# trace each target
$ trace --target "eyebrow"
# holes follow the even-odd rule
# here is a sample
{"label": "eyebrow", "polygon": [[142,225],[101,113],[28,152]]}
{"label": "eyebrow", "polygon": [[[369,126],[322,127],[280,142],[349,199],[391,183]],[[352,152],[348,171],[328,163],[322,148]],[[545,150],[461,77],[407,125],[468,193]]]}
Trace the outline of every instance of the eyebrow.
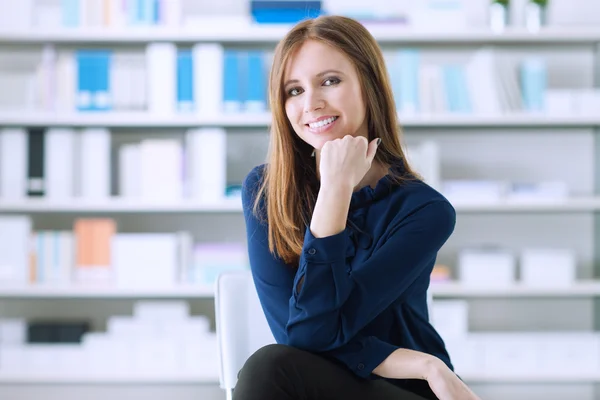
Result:
{"label": "eyebrow", "polygon": [[[316,77],[321,77],[330,73],[334,73],[342,75],[344,74],[341,71],[333,69],[328,69],[317,74]],[[290,84],[300,82],[296,79],[290,79],[284,83],[284,87],[286,87]]]}

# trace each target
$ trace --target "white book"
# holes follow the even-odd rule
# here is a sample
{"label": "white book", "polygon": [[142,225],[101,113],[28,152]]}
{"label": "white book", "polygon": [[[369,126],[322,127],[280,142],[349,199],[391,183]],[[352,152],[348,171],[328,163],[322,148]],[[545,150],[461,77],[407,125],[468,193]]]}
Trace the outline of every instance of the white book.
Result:
{"label": "white book", "polygon": [[496,59],[493,49],[484,48],[475,52],[471,59],[466,66],[465,73],[469,93],[470,93],[475,113],[481,115],[496,115],[501,114],[503,109],[501,102],[496,71]]}
{"label": "white book", "polygon": [[21,0],[13,2],[2,1],[0,5],[0,31],[6,32],[15,31],[27,31],[31,28],[33,21],[34,0]]}
{"label": "white book", "polygon": [[119,149],[119,170],[118,174],[119,178],[119,196],[126,198],[139,198],[141,195],[141,180],[142,176],[141,169],[141,150],[139,144],[124,144]]}
{"label": "white book", "polygon": [[32,222],[29,216],[12,215],[10,216],[0,216],[0,283],[9,283],[24,284],[28,282],[29,274],[29,267],[31,247]]}
{"label": "white book", "polygon": [[214,43],[209,43],[205,44],[198,44],[193,47],[192,52],[194,71],[194,99],[196,99],[198,113],[205,116],[217,116],[222,113],[223,93],[223,85],[224,53],[222,45]]}
{"label": "white book", "polygon": [[118,28],[126,26],[126,12],[124,4],[126,4],[121,0],[104,0],[108,2],[108,6],[109,10],[108,15],[108,24],[110,28]]}
{"label": "white book", "polygon": [[140,145],[141,173],[141,195],[142,199],[152,201],[159,200],[177,200],[182,198],[183,189],[182,154],[183,151],[181,143],[177,140],[167,139],[148,139],[142,141]]}
{"label": "white book", "polygon": [[27,174],[28,160],[28,135],[25,129],[15,128],[0,129],[0,198],[5,199],[22,199],[26,197]]}
{"label": "white book", "polygon": [[37,0],[33,12],[33,26],[40,28],[53,29],[60,28],[62,24],[62,11],[60,6],[61,5],[52,0]]}
{"label": "white book", "polygon": [[52,199],[68,199],[74,197],[75,193],[75,177],[74,172],[76,169],[75,161],[76,141],[76,133],[73,129],[61,128],[52,128],[45,131],[44,162],[44,171],[46,183],[45,192],[46,197]]}
{"label": "white book", "polygon": [[225,196],[227,174],[227,138],[226,131],[221,128],[201,128],[187,131],[187,144],[188,148],[187,177],[190,181],[191,197],[207,203],[215,203],[223,200]]}
{"label": "white book", "polygon": [[104,25],[104,0],[84,0],[87,4],[87,17],[88,27],[98,28]]}
{"label": "white book", "polygon": [[440,152],[438,144],[433,141],[424,141],[416,145],[409,146],[406,153],[410,165],[417,173],[421,175],[423,179],[428,185],[437,190],[441,190],[441,171]]}
{"label": "white book", "polygon": [[133,95],[132,99],[133,108],[136,110],[146,110],[148,106],[148,86],[147,82],[148,70],[145,59],[142,55],[134,55],[132,58],[132,72],[133,76],[132,83],[133,85],[131,90]]}
{"label": "white book", "polygon": [[162,16],[161,25],[172,27],[180,27],[182,24],[182,0],[163,0],[162,3],[163,10]]}
{"label": "white book", "polygon": [[178,251],[176,234],[164,233],[119,233],[112,238],[112,246],[111,261],[115,275],[116,283],[119,287],[171,287],[177,283],[177,255]]}
{"label": "white book", "polygon": [[146,49],[146,56],[148,100],[148,111],[153,114],[166,115],[173,114],[177,108],[177,48],[175,44],[171,43],[150,43]]}
{"label": "white book", "polygon": [[80,196],[84,198],[106,198],[110,196],[110,169],[111,139],[109,130],[102,128],[89,128],[81,131],[80,150],[80,163],[79,168],[81,172],[79,178]]}
{"label": "white book", "polygon": [[56,77],[57,82],[56,87],[56,109],[60,112],[71,112],[75,111],[78,75],[78,71],[73,51],[60,51],[57,56]]}
{"label": "white book", "polygon": [[75,238],[72,231],[62,231],[60,234],[60,253],[59,257],[60,263],[60,282],[66,284],[72,282],[75,263]]}

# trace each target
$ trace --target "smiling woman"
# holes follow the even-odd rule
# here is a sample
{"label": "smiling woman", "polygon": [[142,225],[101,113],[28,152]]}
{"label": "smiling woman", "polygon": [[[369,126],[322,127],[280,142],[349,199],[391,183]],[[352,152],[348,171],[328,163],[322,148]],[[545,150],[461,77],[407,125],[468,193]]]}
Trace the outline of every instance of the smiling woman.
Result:
{"label": "smiling woman", "polygon": [[429,322],[427,299],[429,279],[438,251],[454,230],[455,210],[442,195],[424,183],[410,168],[403,153],[394,102],[381,50],[370,33],[359,23],[346,17],[328,16],[301,22],[285,36],[276,49],[270,76],[270,103],[273,117],[268,162],[253,169],[245,179],[242,194],[250,264],[259,299],[277,344],[261,348],[246,361],[233,394],[236,400],[315,399],[474,400],[478,397],[457,377],[442,339]]}

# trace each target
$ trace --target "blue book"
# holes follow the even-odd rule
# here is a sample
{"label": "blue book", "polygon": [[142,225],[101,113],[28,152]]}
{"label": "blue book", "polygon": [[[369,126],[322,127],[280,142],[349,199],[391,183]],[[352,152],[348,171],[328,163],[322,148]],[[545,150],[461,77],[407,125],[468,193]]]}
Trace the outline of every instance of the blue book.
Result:
{"label": "blue book", "polygon": [[224,55],[224,67],[223,108],[226,113],[236,113],[241,111],[243,98],[243,66],[241,60],[241,55],[239,51],[233,50],[225,50]]}
{"label": "blue book", "polygon": [[247,52],[247,72],[245,76],[247,77],[247,91],[245,101],[245,107],[246,111],[259,113],[265,111],[267,107],[266,88],[266,72],[264,66],[264,59],[262,51],[255,50]]}
{"label": "blue book", "polygon": [[96,50],[94,56],[94,64],[95,74],[94,78],[93,99],[92,101],[94,110],[105,111],[112,109],[110,81],[111,57],[111,50]]}
{"label": "blue book", "polygon": [[401,112],[409,114],[415,113],[419,111],[419,51],[415,49],[405,49],[400,51],[398,55],[400,79],[400,108]]}
{"label": "blue book", "polygon": [[163,10],[162,7],[161,0],[154,0],[153,3],[153,24],[158,25],[161,23],[162,19],[162,14]]}
{"label": "blue book", "polygon": [[523,107],[526,111],[542,111],[545,107],[544,100],[547,82],[547,75],[545,62],[541,59],[537,58],[528,58],[523,63],[521,67],[521,83]]}
{"label": "blue book", "polygon": [[187,112],[193,111],[194,107],[193,86],[193,58],[191,50],[179,50],[177,62],[177,99],[178,111]]}
{"label": "blue book", "polygon": [[460,110],[466,113],[472,113],[472,106],[464,68],[463,66],[457,66],[457,83],[459,96]]}
{"label": "blue book", "polygon": [[66,27],[76,27],[80,25],[80,19],[79,0],[61,0],[62,25]]}
{"label": "blue book", "polygon": [[128,0],[126,1],[127,13],[127,20],[129,25],[138,25],[139,23],[139,0]]}
{"label": "blue book", "polygon": [[274,0],[251,0],[251,10],[260,10],[265,9],[274,10],[272,9],[285,10],[291,9],[298,10],[320,10],[322,6],[322,1],[310,1],[292,0],[288,1]]}
{"label": "blue book", "polygon": [[302,20],[310,18],[315,18],[323,14],[321,5],[321,1],[253,1],[251,3],[251,14],[256,23],[296,23]]}
{"label": "blue book", "polygon": [[75,54],[77,65],[77,99],[76,103],[78,111],[87,111],[92,109],[92,95],[93,83],[91,77],[93,74],[93,61],[88,51],[84,50],[78,50]]}

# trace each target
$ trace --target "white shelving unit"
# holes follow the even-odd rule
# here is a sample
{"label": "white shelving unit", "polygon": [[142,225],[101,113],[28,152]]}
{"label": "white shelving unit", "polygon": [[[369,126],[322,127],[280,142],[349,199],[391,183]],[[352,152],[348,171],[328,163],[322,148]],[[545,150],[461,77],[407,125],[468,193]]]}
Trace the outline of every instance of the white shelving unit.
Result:
{"label": "white shelving unit", "polygon": [[[194,43],[207,42],[254,44],[274,44],[288,31],[289,26],[266,27],[229,25],[226,29],[201,30],[188,28],[175,29],[138,28],[123,30],[89,29],[33,30],[21,32],[7,32],[0,30],[0,45],[38,45],[47,43],[73,45],[106,44],[146,44],[152,42]],[[270,123],[270,113],[208,116],[174,114],[167,116],[157,116],[144,113],[84,113],[56,114],[34,111],[0,111],[0,126],[83,127],[132,128],[184,128],[204,126],[217,126],[227,128],[267,128]],[[501,34],[485,30],[472,30],[440,34],[373,25],[370,30],[381,44],[440,45],[583,45],[596,46],[600,41],[600,29],[554,28],[531,33],[521,29],[511,29]],[[216,204],[200,204],[189,201],[149,202],[115,199],[79,202],[36,199],[0,200],[0,212],[38,214],[135,213],[241,213],[240,200],[234,199]],[[520,113],[516,114],[481,116],[444,115],[398,116],[403,128],[480,128],[501,129],[524,128],[569,128],[600,129],[600,115],[553,115]],[[212,299],[215,291],[210,286],[187,286],[131,289],[106,287],[40,286],[0,286],[0,299],[108,299],[169,298]],[[0,384],[184,384],[217,385],[217,377],[201,377],[191,374],[140,374],[40,373],[5,373],[0,373]],[[434,298],[600,298],[600,281],[583,281],[570,286],[550,288],[534,288],[516,284],[505,288],[468,287],[456,282],[432,284],[431,289]],[[458,212],[475,214],[482,213],[595,213],[600,211],[600,197],[571,198],[562,202],[498,203],[453,203]],[[550,383],[581,384],[600,383],[600,374],[585,374],[576,376],[531,374],[507,375],[473,374],[460,376],[468,382],[490,384],[513,383]]]}

